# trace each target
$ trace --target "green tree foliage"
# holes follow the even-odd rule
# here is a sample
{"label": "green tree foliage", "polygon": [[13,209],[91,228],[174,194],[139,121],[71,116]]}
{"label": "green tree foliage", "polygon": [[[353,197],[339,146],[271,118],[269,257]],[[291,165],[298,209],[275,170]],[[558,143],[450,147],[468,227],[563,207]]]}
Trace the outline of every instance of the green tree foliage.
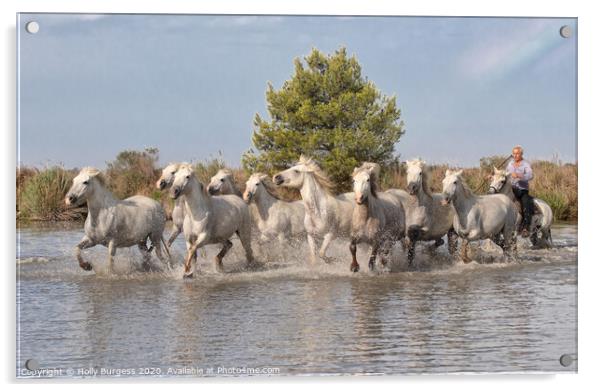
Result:
{"label": "green tree foliage", "polygon": [[377,162],[384,166],[395,162],[394,145],[404,133],[399,111],[396,106],[395,97],[384,96],[371,81],[361,75],[361,67],[355,57],[348,57],[345,48],[341,48],[331,55],[325,55],[315,48],[305,59],[305,65],[298,57],[294,62],[294,73],[291,79],[285,82],[281,89],[277,91],[269,82],[266,97],[270,119],[264,119],[257,113],[255,117],[252,141],[254,148],[243,155],[242,164],[247,172],[257,171],[272,172],[286,168],[296,162],[302,153],[316,159],[337,185],[337,191],[347,190],[352,169],[365,161]]}
{"label": "green tree foliage", "polygon": [[160,175],[159,171],[155,168],[159,155],[159,150],[156,148],[147,148],[143,151],[127,150],[119,153],[114,161],[107,163],[106,175],[111,189],[118,198],[125,198],[140,193],[154,196],[152,185]]}

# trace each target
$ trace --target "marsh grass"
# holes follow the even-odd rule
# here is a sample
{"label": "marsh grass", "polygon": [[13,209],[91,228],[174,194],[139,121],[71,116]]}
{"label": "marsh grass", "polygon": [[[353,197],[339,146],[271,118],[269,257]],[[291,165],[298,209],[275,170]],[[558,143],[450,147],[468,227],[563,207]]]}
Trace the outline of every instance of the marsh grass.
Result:
{"label": "marsh grass", "polygon": [[[17,204],[17,219],[40,220],[73,220],[85,218],[85,208],[67,209],[64,203],[64,197],[77,170],[67,170],[61,167],[52,167],[41,169],[23,167],[18,169],[16,178]],[[155,149],[148,149],[142,152],[134,151],[125,151],[119,154],[116,159],[108,164],[105,172],[109,186],[116,196],[122,199],[137,194],[149,196],[163,204],[169,218],[174,204],[166,192],[157,191],[154,184],[160,175],[160,169],[156,167],[159,152]],[[578,217],[578,205],[577,190],[578,168],[577,164],[564,164],[556,159],[552,161],[539,161],[531,162],[535,177],[531,182],[531,194],[546,201],[551,206],[557,221],[576,221]],[[465,168],[463,175],[467,183],[475,193],[482,194],[487,191],[493,165],[498,165],[506,157],[487,157],[480,160],[480,167]],[[405,166],[398,164],[381,169],[381,189],[397,188],[404,189],[406,185],[406,177]],[[196,175],[206,184],[218,170],[227,167],[220,153],[217,158],[212,158],[194,164]],[[448,165],[433,165],[430,171],[430,185],[433,192],[441,192],[443,178]],[[241,168],[229,168],[233,173],[237,187],[243,192],[246,184],[246,180],[250,174]],[[280,196],[287,201],[300,199],[298,191],[279,187]],[[351,187],[350,180],[347,189]]]}

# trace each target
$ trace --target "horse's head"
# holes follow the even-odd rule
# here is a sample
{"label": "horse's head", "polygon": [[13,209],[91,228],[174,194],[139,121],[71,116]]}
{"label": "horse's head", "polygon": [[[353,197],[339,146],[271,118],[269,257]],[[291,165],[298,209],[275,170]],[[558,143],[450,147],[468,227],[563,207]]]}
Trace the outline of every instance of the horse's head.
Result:
{"label": "horse's head", "polygon": [[278,186],[282,186],[299,189],[303,186],[304,181],[306,173],[310,171],[310,168],[304,163],[298,163],[298,164],[290,168],[280,172],[273,176],[273,182]]}
{"label": "horse's head", "polygon": [[104,185],[104,178],[99,170],[91,167],[85,167],[80,172],[73,180],[72,185],[66,195],[65,202],[67,206],[76,206],[85,202],[94,192],[96,181]]}
{"label": "horse's head", "polygon": [[246,187],[243,195],[243,199],[246,203],[250,203],[255,195],[257,194],[258,190],[260,190],[262,186],[262,181],[267,178],[266,174],[259,173],[255,173],[251,175],[246,183]]}
{"label": "horse's head", "polygon": [[423,174],[425,167],[425,162],[418,159],[414,159],[416,160],[406,161],[407,169],[407,189],[408,193],[412,195],[416,195],[419,191],[421,186],[422,188]]}
{"label": "horse's head", "polygon": [[446,205],[450,203],[454,199],[456,195],[456,191],[461,187],[461,178],[462,170],[456,171],[450,170],[446,170],[445,177],[443,180],[443,191],[442,193],[443,197],[442,204]]}
{"label": "horse's head", "polygon": [[195,176],[193,166],[189,164],[183,164],[179,166],[179,167],[174,176],[174,179],[169,191],[170,197],[176,199],[182,195],[188,192],[190,188],[191,178]]}
{"label": "horse's head", "polygon": [[371,193],[373,197],[377,197],[377,189],[378,177],[380,169],[379,165],[374,163],[365,162],[359,167],[354,169],[352,176],[353,180],[353,189],[355,196],[355,200],[357,204],[362,204],[366,203]]}
{"label": "horse's head", "polygon": [[156,184],[157,189],[163,190],[167,187],[170,187],[173,183],[176,173],[180,164],[178,163],[171,163],[163,169],[162,174]]}
{"label": "horse's head", "polygon": [[212,195],[228,193],[231,193],[231,190],[225,188],[229,188],[231,183],[233,182],[232,172],[227,169],[220,169],[211,179],[211,180],[207,187],[209,193]]}
{"label": "horse's head", "polygon": [[491,180],[488,192],[489,194],[500,193],[503,188],[508,180],[509,173],[504,170],[499,170],[496,168],[494,168],[494,173],[491,177]]}

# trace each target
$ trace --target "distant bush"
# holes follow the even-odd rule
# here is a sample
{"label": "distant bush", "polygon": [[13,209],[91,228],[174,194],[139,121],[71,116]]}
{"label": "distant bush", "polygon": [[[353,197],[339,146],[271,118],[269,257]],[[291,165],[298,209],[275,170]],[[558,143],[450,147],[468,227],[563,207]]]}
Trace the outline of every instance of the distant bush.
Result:
{"label": "distant bush", "polygon": [[38,171],[31,169],[27,169],[29,174],[36,172],[31,177],[24,182],[22,190],[17,192],[17,217],[33,220],[53,221],[54,220],[70,220],[81,219],[83,211],[82,209],[67,208],[64,202],[65,196],[71,185],[72,180],[75,175],[72,171],[68,171],[60,167],[53,167]]}
{"label": "distant bush", "polygon": [[121,199],[137,194],[142,194],[148,196],[161,196],[156,194],[154,184],[160,175],[160,170],[156,169],[155,165],[158,160],[158,149],[154,148],[148,148],[143,151],[126,150],[119,153],[114,161],[107,163],[106,177],[111,191],[115,194],[115,196]]}

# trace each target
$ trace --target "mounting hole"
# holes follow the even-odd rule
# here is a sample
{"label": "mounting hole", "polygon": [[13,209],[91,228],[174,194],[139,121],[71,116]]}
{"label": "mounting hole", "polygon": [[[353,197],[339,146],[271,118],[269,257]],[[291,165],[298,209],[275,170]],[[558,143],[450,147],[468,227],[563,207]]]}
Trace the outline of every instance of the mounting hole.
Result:
{"label": "mounting hole", "polygon": [[38,23],[34,21],[29,21],[31,22],[26,23],[25,28],[28,33],[32,34],[36,34],[39,30],[39,25]]}
{"label": "mounting hole", "polygon": [[30,359],[25,362],[25,366],[28,370],[33,371],[39,369],[39,364],[37,360],[33,359]]}
{"label": "mounting hole", "polygon": [[566,25],[565,25],[560,28],[560,35],[564,38],[570,38],[572,35],[572,30],[570,26]]}
{"label": "mounting hole", "polygon": [[567,354],[563,354],[560,358],[559,360],[561,365],[564,367],[566,367],[570,366],[573,362],[573,358],[571,355]]}

